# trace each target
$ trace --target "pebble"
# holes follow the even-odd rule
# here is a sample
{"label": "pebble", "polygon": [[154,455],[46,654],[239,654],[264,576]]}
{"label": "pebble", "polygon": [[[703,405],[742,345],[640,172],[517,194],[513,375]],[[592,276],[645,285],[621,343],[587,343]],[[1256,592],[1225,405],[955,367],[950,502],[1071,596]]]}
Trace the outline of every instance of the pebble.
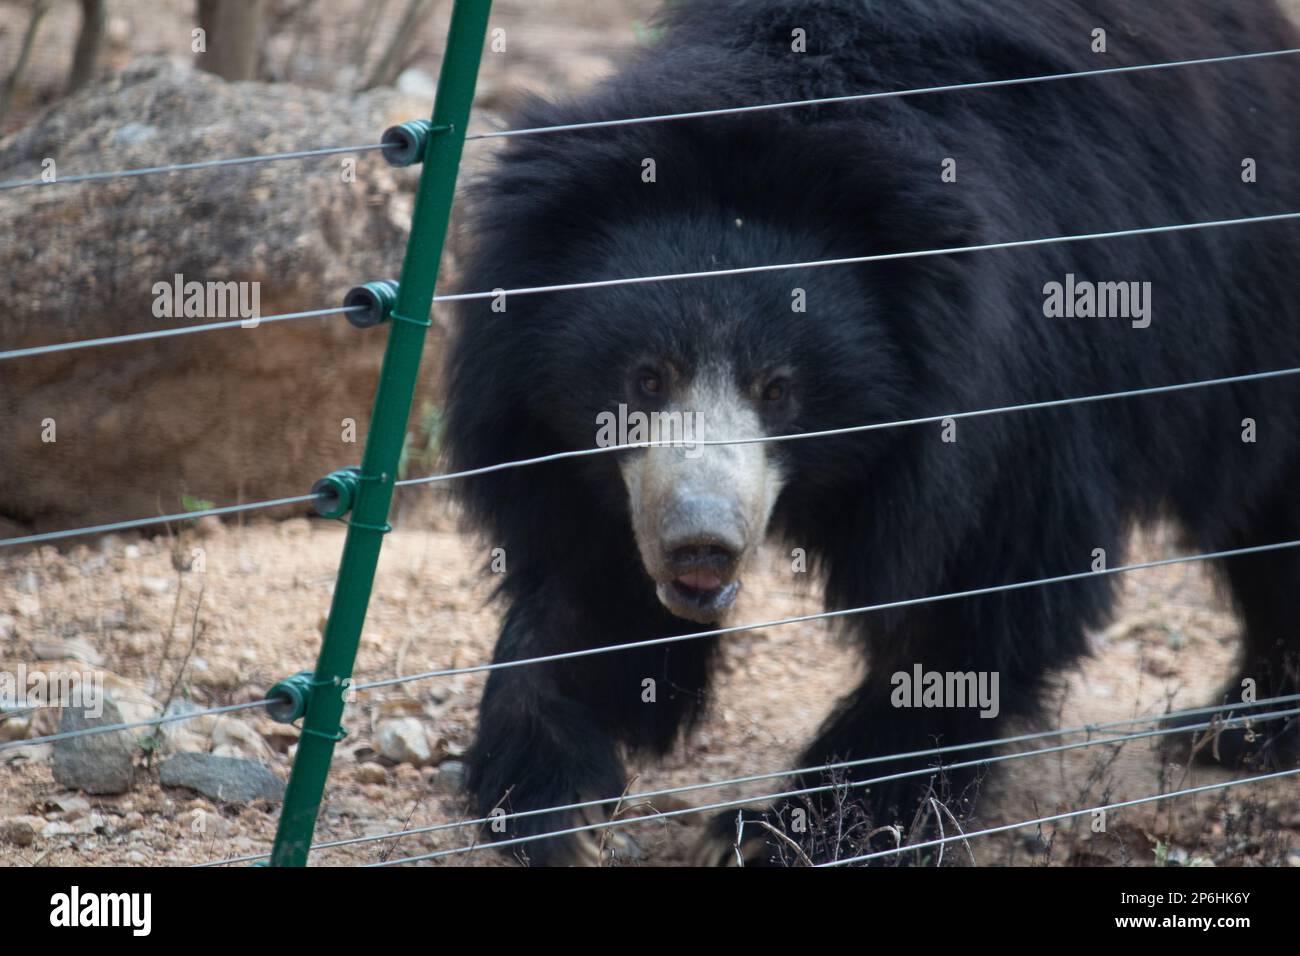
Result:
{"label": "pebble", "polygon": [[432,786],[439,791],[449,794],[454,794],[462,791],[465,784],[467,769],[465,764],[461,761],[449,760],[439,765],[436,775],[430,781]]}
{"label": "pebble", "polygon": [[31,846],[35,840],[37,834],[44,829],[46,823],[42,818],[33,816],[20,816],[12,819],[0,827],[0,840],[21,847]]}
{"label": "pebble", "polygon": [[[55,781],[64,787],[94,794],[114,794],[127,792],[131,786],[134,774],[135,741],[127,731],[118,731],[58,740],[53,743],[53,773]],[[123,722],[121,713],[111,698],[104,697],[102,715],[96,718],[87,717],[81,709],[64,707],[60,714],[59,733]]]}
{"label": "pebble", "polygon": [[274,755],[272,749],[260,735],[247,723],[233,716],[222,716],[217,719],[212,731],[213,752],[219,755],[254,759],[263,763],[274,762]]}
{"label": "pebble", "polygon": [[388,720],[381,723],[375,737],[376,747],[380,754],[397,763],[409,763],[419,766],[432,760],[432,751],[422,721],[417,718],[407,717]]}
{"label": "pebble", "polygon": [[355,778],[359,784],[384,784],[388,782],[388,771],[377,763],[364,763],[356,768]]}

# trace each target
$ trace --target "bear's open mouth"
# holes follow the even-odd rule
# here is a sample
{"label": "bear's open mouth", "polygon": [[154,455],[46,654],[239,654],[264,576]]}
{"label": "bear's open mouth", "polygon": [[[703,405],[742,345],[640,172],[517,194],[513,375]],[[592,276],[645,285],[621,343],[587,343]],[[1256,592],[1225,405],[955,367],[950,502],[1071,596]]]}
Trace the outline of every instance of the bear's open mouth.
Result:
{"label": "bear's open mouth", "polygon": [[723,577],[715,571],[704,569],[697,569],[678,575],[673,582],[689,594],[705,594],[720,591],[723,586]]}
{"label": "bear's open mouth", "polygon": [[685,574],[659,586],[659,596],[664,605],[677,616],[705,623],[714,622],[723,616],[733,604],[740,587],[739,580],[724,584],[720,576],[713,572],[698,571]]}

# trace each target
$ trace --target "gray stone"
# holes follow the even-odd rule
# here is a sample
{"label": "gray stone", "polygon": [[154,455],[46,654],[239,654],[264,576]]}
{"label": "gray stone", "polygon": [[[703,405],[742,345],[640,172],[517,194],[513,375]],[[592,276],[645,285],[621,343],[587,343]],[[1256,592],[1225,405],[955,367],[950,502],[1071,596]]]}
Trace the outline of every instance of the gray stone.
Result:
{"label": "gray stone", "polygon": [[[137,748],[136,743],[129,731],[93,734],[55,741],[53,745],[53,777],[62,786],[94,794],[118,794],[130,790],[134,773],[133,759]],[[79,708],[64,707],[61,711],[59,733],[75,731],[122,722],[121,712],[111,698],[105,697],[100,717],[89,717]]]}
{"label": "gray stone", "polygon": [[455,794],[461,792],[465,786],[466,774],[466,766],[462,761],[448,760],[439,765],[438,770],[432,782],[435,788],[447,794]]}
{"label": "gray stone", "polygon": [[199,753],[181,753],[167,760],[160,766],[160,781],[164,787],[187,787],[219,802],[246,802],[261,798],[275,803],[283,799],[285,783],[266,767],[254,761]]}

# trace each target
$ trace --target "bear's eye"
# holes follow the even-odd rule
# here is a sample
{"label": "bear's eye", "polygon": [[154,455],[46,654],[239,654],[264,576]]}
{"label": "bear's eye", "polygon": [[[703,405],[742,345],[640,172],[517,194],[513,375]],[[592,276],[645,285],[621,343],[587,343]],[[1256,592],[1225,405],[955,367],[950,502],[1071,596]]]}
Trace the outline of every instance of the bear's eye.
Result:
{"label": "bear's eye", "polygon": [[644,395],[652,397],[657,397],[662,394],[663,388],[663,382],[661,376],[656,372],[652,370],[644,370],[638,374],[638,387]]}
{"label": "bear's eye", "polygon": [[772,403],[780,402],[785,398],[788,391],[788,383],[786,379],[782,378],[772,379],[764,388],[762,395],[764,401]]}

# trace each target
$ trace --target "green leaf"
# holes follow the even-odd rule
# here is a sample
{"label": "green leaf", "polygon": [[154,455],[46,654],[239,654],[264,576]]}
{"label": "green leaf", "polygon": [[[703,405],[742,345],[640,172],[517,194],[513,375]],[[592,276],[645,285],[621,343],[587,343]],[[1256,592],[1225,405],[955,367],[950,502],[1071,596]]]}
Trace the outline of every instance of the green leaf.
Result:
{"label": "green leaf", "polygon": [[215,506],[214,502],[204,499],[198,498],[188,495],[182,495],[181,498],[182,507],[188,512],[212,510]]}

